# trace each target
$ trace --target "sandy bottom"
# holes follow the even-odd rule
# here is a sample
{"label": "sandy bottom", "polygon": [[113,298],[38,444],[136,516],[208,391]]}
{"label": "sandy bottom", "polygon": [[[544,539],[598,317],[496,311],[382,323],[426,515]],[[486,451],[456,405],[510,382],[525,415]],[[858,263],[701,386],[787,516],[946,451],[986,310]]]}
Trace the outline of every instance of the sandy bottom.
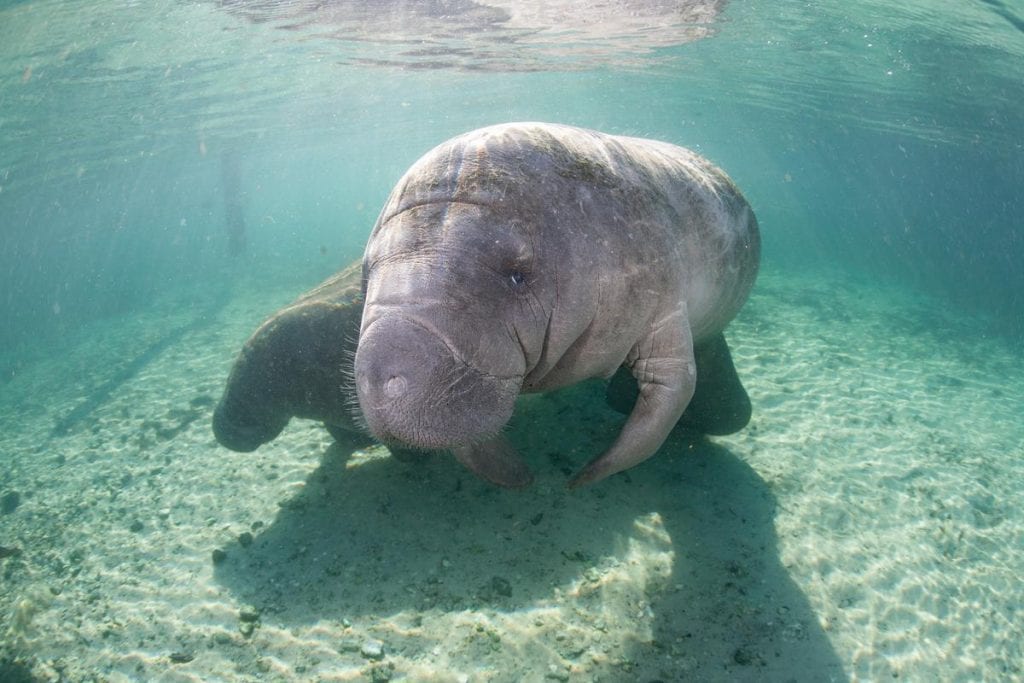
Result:
{"label": "sandy bottom", "polygon": [[235,353],[261,319],[304,289],[246,282],[208,325],[197,325],[126,373],[131,361],[192,320],[197,302],[184,293],[156,303],[148,314],[97,325],[15,371],[0,393],[1,679],[60,681],[572,681],[1002,679],[1024,676],[1020,624],[1024,619],[1024,419],[1024,358],[1006,342],[985,334],[986,321],[961,318],[931,300],[841,276],[793,277],[767,272],[728,337],[756,410],[751,426],[735,436],[707,440],[676,433],[648,463],[587,489],[566,492],[566,476],[611,441],[623,419],[604,405],[600,382],[523,400],[509,433],[537,474],[537,484],[521,493],[483,485],[447,456],[410,466],[369,442],[337,444],[315,423],[294,421],[278,440],[248,455],[219,448],[209,428],[210,416]]}

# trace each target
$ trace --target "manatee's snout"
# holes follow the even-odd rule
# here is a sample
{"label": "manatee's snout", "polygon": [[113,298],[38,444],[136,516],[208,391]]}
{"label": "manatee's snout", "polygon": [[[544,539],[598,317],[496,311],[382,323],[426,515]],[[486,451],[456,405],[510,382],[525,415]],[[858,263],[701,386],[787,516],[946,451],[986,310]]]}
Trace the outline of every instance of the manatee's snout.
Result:
{"label": "manatee's snout", "polygon": [[471,367],[456,357],[455,352],[440,336],[415,320],[398,315],[388,315],[373,321],[361,334],[355,361],[355,377],[360,408],[371,432],[385,443],[399,443],[422,449],[448,449],[480,441],[496,435],[511,416],[518,388],[515,378],[496,377]]}
{"label": "manatee's snout", "polygon": [[396,423],[400,413],[408,411],[423,412],[418,406],[431,394],[430,388],[445,372],[444,365],[449,363],[450,352],[437,337],[407,324],[391,324],[384,322],[375,325],[363,339],[362,348],[357,352],[355,368],[358,398],[365,417],[374,433],[387,440],[396,439],[410,442],[415,439],[402,431]]}
{"label": "manatee's snout", "polygon": [[220,402],[214,412],[212,423],[213,431],[218,442],[225,447],[236,452],[250,452],[277,437],[287,424],[287,419],[269,415],[253,415],[251,411],[230,392]]}

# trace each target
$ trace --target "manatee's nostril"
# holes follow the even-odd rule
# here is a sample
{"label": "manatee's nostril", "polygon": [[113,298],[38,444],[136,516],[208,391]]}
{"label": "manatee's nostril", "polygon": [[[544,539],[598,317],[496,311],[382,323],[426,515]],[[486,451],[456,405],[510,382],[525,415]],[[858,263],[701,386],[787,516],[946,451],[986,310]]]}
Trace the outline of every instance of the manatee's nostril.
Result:
{"label": "manatee's nostril", "polygon": [[407,381],[403,375],[397,375],[389,378],[384,385],[384,395],[392,399],[400,397],[406,393],[408,385]]}

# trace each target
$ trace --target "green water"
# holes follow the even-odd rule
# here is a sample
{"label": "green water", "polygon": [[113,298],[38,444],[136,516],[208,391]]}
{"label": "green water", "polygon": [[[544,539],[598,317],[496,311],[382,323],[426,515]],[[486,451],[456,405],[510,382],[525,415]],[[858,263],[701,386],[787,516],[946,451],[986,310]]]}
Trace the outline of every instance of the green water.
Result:
{"label": "green water", "polygon": [[[946,675],[951,680],[1019,675],[1020,516],[1007,492],[1020,490],[1019,376],[1024,324],[1024,5],[988,0],[655,3],[325,2],[0,0],[0,393],[0,489],[24,492],[1,521],[3,634],[34,585],[60,586],[76,625],[35,637],[40,658],[4,644],[0,658],[21,657],[39,673],[72,641],[97,659],[79,659],[79,671],[105,667],[124,652],[104,650],[92,585],[75,579],[74,563],[114,564],[133,514],[157,530],[150,506],[179,516],[176,497],[200,496],[157,546],[130,552],[171,554],[178,597],[135,612],[136,595],[120,596],[110,632],[125,651],[147,650],[131,629],[160,631],[186,604],[184,639],[204,628],[195,593],[226,587],[247,598],[254,582],[306,581],[304,568],[258,545],[279,537],[299,545],[308,525],[341,555],[348,541],[319,497],[274,489],[266,450],[240,459],[214,444],[207,421],[234,353],[263,317],[359,256],[384,199],[410,163],[450,136],[501,121],[541,120],[669,141],[698,150],[732,175],[758,215],[763,241],[762,284],[733,327],[739,368],[762,370],[748,382],[760,425],[716,446],[719,488],[702,488],[703,463],[690,459],[682,476],[663,463],[635,479],[657,505],[693,507],[668,522],[675,545],[651,543],[702,573],[716,600],[720,569],[686,553],[694,518],[707,527],[694,544],[713,548],[722,527],[741,540],[750,530],[743,516],[700,518],[702,507],[662,486],[661,472],[729,508],[748,503],[764,543],[755,555],[772,579],[744,574],[735,581],[783,598],[809,631],[810,649],[827,655],[809,678]],[[408,485],[375,450],[362,474],[343,470],[347,453],[299,425],[273,447],[289,487],[328,481],[343,494],[346,528],[368,550],[345,569],[357,579],[376,571],[376,545],[423,544],[430,552],[393,571],[411,585],[450,551],[430,534],[432,516],[407,501],[420,526],[372,529],[358,520],[383,507],[375,487]],[[546,610],[555,574],[563,584],[611,551],[595,529],[586,561],[572,544],[604,509],[617,509],[622,534],[633,533],[635,496],[619,478],[611,488],[544,508],[560,547],[533,538],[538,577],[529,594]],[[469,485],[460,496],[430,490],[432,502],[477,510],[480,540],[457,539],[480,555],[468,574],[479,583],[492,581],[487,553],[520,555],[487,527],[512,520],[528,531],[538,524],[519,499],[504,498],[493,513],[488,496]],[[256,533],[260,572],[212,580],[208,550],[228,538],[208,520]],[[709,614],[708,643],[737,632],[714,604],[692,614],[683,591],[654,609],[666,642]],[[561,494],[557,468],[538,455],[565,430],[520,429],[551,484],[528,500],[543,506]],[[344,631],[337,603],[304,586],[309,608],[290,623],[312,640],[321,619]],[[156,677],[177,645],[161,643],[150,660],[123,658],[118,675]],[[519,635],[556,651],[563,641],[527,617],[499,633],[506,645]],[[693,648],[696,670],[758,672],[741,650],[722,648],[726,670]],[[405,607],[405,596],[363,585],[363,612]],[[458,610],[425,610],[431,638],[451,627]],[[605,680],[631,680],[628,666],[594,660]],[[75,508],[80,491],[96,489],[110,500]],[[612,432],[594,406],[580,421]],[[649,658],[677,662],[674,640]],[[219,593],[212,598],[233,619],[239,607]],[[272,499],[301,502],[274,518]],[[57,608],[38,607],[43,624],[57,622]],[[230,659],[234,650],[211,639],[210,651]],[[199,659],[194,681],[217,676]],[[942,553],[915,555],[934,536]],[[138,591],[160,587],[160,566]],[[238,680],[264,680],[256,664]],[[457,529],[462,509],[442,510]],[[924,638],[919,623],[946,629]],[[272,654],[288,660],[290,640]]]}

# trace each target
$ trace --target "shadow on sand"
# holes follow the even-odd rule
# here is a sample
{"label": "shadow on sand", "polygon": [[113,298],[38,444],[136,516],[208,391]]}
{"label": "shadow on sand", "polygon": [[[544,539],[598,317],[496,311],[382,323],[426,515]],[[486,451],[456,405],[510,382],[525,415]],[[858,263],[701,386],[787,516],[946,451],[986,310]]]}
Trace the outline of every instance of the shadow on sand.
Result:
{"label": "shadow on sand", "polygon": [[[274,522],[257,530],[249,548],[233,547],[215,575],[237,598],[258,608],[267,620],[290,626],[364,618],[419,624],[439,615],[490,609],[507,615],[523,612],[524,638],[551,640],[543,648],[558,651],[555,640],[568,624],[536,629],[536,615],[561,609],[581,635],[581,650],[599,649],[626,666],[630,680],[839,680],[847,678],[808,601],[780,563],[773,524],[775,501],[765,482],[743,461],[707,440],[675,433],[652,461],[595,486],[571,492],[564,489],[565,476],[612,438],[622,419],[594,399],[593,388],[582,387],[531,400],[519,410],[510,433],[538,474],[538,482],[526,492],[505,491],[484,485],[446,456],[411,465],[385,457],[351,466],[352,445],[334,444],[299,494],[284,503]],[[667,558],[662,573],[642,570],[645,554]],[[432,647],[406,635],[405,651]],[[636,621],[635,635],[621,639],[625,622]],[[539,427],[554,421],[567,426],[554,431]],[[501,638],[502,646],[516,647],[512,636]]]}

